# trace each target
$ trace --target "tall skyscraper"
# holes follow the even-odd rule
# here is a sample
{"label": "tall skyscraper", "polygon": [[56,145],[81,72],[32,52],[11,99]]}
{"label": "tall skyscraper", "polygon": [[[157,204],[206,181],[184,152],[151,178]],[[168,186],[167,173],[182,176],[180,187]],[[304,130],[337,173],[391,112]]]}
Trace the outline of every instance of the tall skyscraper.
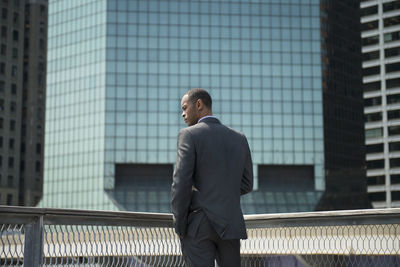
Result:
{"label": "tall skyscraper", "polygon": [[[325,173],[323,82],[322,72],[326,55],[321,49],[321,8],[319,0],[261,1],[165,1],[141,0],[63,1],[51,0],[49,8],[49,32],[44,196],[41,206],[57,207],[169,212],[169,192],[176,155],[176,142],[179,129],[186,126],[180,116],[180,98],[189,88],[202,87],[210,91],[214,101],[214,113],[225,124],[245,133],[251,146],[255,173],[255,191],[243,198],[243,207],[246,213],[256,213],[316,210],[317,206],[324,207]],[[356,127],[362,139],[364,129]],[[364,155],[353,153],[363,161]]]}
{"label": "tall skyscraper", "polygon": [[360,10],[359,1],[327,0],[321,0],[322,70],[323,109],[324,125],[324,139],[325,173],[326,190],[316,210],[327,210],[371,208],[366,191],[365,148],[361,62]]}
{"label": "tall skyscraper", "polygon": [[1,28],[0,51],[0,205],[20,205],[35,206],[40,200],[42,195],[44,126],[45,98],[47,18],[48,4],[46,0],[5,0],[0,2],[1,13],[0,24]]}
{"label": "tall skyscraper", "polygon": [[395,207],[400,207],[400,1],[393,1],[371,0],[361,2],[362,43],[364,100],[365,104],[365,128],[367,157],[367,169],[368,192],[374,208]]}

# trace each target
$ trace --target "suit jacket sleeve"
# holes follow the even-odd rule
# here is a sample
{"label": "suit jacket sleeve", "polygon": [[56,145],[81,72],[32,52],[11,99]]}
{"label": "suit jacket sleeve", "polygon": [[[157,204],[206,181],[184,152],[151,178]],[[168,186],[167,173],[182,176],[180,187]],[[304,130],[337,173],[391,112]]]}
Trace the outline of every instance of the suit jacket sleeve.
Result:
{"label": "suit jacket sleeve", "polygon": [[188,213],[191,201],[193,180],[196,156],[195,155],[195,147],[190,133],[184,129],[179,132],[178,140],[177,157],[175,170],[173,176],[173,181],[171,189],[171,207],[173,215],[175,232],[182,237],[186,234],[187,220]]}
{"label": "suit jacket sleeve", "polygon": [[253,165],[250,151],[248,143],[246,137],[244,137],[245,141],[245,146],[246,156],[245,160],[244,169],[241,182],[241,195],[251,192],[253,188]]}

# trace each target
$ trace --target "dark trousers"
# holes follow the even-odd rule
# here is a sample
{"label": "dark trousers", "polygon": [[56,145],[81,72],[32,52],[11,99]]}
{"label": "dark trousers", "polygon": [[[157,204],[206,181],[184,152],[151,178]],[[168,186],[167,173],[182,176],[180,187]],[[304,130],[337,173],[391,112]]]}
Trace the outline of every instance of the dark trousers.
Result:
{"label": "dark trousers", "polygon": [[212,226],[202,211],[198,214],[196,214],[197,218],[193,218],[192,222],[188,222],[196,225],[195,229],[189,225],[187,226],[191,230],[181,241],[182,252],[187,266],[194,267],[211,267],[215,266],[215,261],[216,259],[219,267],[240,267],[240,239],[225,240],[221,239]]}

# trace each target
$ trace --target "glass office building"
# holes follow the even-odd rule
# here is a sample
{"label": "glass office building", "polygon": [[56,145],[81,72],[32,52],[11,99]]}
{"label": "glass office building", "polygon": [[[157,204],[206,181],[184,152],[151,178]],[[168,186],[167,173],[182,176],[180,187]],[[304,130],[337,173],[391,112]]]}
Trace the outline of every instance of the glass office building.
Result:
{"label": "glass office building", "polygon": [[252,151],[255,177],[255,191],[243,199],[244,210],[249,213],[313,210],[325,190],[322,87],[321,68],[320,2],[316,0],[198,1],[160,1],[96,0],[74,1],[50,0],[49,10],[48,61],[44,194],[41,206],[55,207],[169,212],[169,188],[176,156],[177,134],[185,125],[181,117],[180,98],[189,88],[200,87],[207,89],[213,97],[213,113],[225,124],[246,134]]}

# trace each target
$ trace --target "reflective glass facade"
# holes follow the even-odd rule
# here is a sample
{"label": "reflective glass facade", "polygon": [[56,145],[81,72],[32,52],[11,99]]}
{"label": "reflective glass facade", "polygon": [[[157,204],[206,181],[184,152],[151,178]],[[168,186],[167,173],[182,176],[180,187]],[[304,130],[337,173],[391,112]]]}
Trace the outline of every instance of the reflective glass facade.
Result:
{"label": "reflective glass facade", "polygon": [[46,111],[45,152],[44,195],[41,206],[50,207],[59,207],[105,209],[112,209],[114,206],[104,192],[104,159],[105,121],[106,111],[105,107],[106,37],[106,1],[49,1],[48,57],[48,65]]}
{"label": "reflective glass facade", "polygon": [[[255,189],[258,189],[258,165],[312,165],[314,177],[313,191],[324,191],[324,152],[322,102],[320,16],[320,4],[318,0],[212,1],[129,1],[125,0],[91,1],[55,1],[50,1],[49,20],[48,102],[46,124],[46,162],[43,206],[113,209],[113,198],[107,192],[115,188],[115,164],[174,164],[176,156],[176,140],[179,129],[186,126],[180,116],[180,98],[189,88],[200,87],[207,89],[212,94],[214,114],[225,124],[245,133],[251,147],[256,178]],[[265,202],[260,202],[260,210],[250,204],[261,199],[251,194],[245,200],[247,212],[265,212]],[[283,203],[289,203],[294,194],[283,194]],[[295,210],[309,210],[308,206],[300,206]]]}

